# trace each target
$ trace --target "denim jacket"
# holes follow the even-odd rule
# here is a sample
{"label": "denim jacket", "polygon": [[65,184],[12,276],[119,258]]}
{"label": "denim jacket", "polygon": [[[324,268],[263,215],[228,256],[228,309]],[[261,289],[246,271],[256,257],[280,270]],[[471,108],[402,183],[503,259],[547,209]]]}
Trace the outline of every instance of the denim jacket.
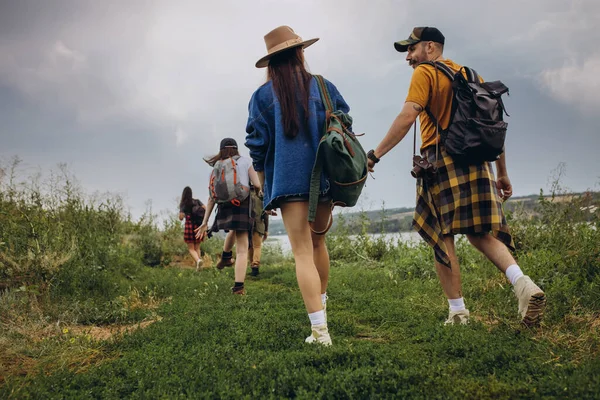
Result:
{"label": "denim jacket", "polygon": [[[290,196],[308,196],[310,189],[310,180],[319,142],[324,132],[325,116],[325,108],[319,92],[316,80],[313,78],[310,84],[308,111],[308,122],[303,124],[295,138],[289,138],[284,135],[281,110],[279,102],[275,95],[271,80],[255,90],[249,103],[249,116],[246,130],[247,134],[245,144],[249,149],[254,168],[257,172],[264,171],[265,176],[264,193],[264,209],[277,208],[278,200]],[[330,82],[325,80],[328,90],[337,110],[349,112],[349,107],[335,86]],[[326,193],[329,188],[327,180],[322,175],[320,189],[321,193]]]}

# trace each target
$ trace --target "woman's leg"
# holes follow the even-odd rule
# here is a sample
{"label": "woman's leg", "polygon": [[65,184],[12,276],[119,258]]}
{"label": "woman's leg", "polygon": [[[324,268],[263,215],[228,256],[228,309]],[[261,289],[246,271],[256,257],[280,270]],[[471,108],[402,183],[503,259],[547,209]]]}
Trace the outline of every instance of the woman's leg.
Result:
{"label": "woman's leg", "polygon": [[216,268],[221,270],[225,267],[233,265],[232,259],[233,255],[232,250],[234,245],[236,241],[236,231],[229,231],[226,236],[223,247],[223,251],[220,259],[216,266]]}
{"label": "woman's leg", "polygon": [[296,264],[296,273],[299,286],[306,308],[309,314],[323,310],[321,299],[321,279],[313,257],[313,247],[310,228],[307,220],[308,214],[308,202],[283,202],[281,206],[281,211],[284,225],[289,237]]}
{"label": "woman's leg", "polygon": [[248,231],[236,231],[234,234],[235,236],[237,252],[236,254],[235,271],[235,282],[242,283],[244,282],[246,274],[248,258]]}
{"label": "woman's leg", "polygon": [[189,253],[193,258],[195,263],[200,259],[199,252],[196,250],[195,245],[194,243],[187,243]]}
{"label": "woman's leg", "polygon": [[[313,259],[319,275],[321,284],[321,294],[326,294],[329,276],[330,260],[325,240],[325,235],[318,235],[311,232],[313,251]],[[313,229],[318,232],[323,231],[327,226],[331,217],[332,210],[330,203],[318,203],[316,218],[313,224]]]}
{"label": "woman's leg", "polygon": [[236,235],[235,231],[229,231],[226,236],[226,237],[224,241],[223,252],[231,252],[236,241]]}

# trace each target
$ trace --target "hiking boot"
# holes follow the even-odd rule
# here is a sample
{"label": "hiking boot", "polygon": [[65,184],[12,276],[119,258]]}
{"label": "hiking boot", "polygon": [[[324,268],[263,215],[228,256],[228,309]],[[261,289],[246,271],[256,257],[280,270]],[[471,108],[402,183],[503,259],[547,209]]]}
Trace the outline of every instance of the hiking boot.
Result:
{"label": "hiking boot", "polygon": [[226,267],[229,267],[235,264],[235,262],[233,258],[221,258],[219,262],[217,263],[216,268],[220,270],[221,270]]}
{"label": "hiking boot", "polygon": [[235,287],[235,286],[231,288],[232,292],[232,294],[241,295],[246,295],[245,288],[244,286],[239,287]]}
{"label": "hiking boot", "polygon": [[448,318],[444,323],[444,325],[454,325],[456,324],[465,325],[469,323],[469,314],[470,316],[469,310],[465,309],[466,310],[454,311],[450,311],[449,314]]}
{"label": "hiking boot", "polygon": [[305,339],[305,343],[317,343],[322,344],[326,346],[332,346],[332,341],[328,331],[327,324],[323,324],[321,325],[312,325],[312,334]]}
{"label": "hiking boot", "polygon": [[546,305],[546,298],[544,292],[527,276],[525,275],[518,279],[514,286],[515,294],[519,302],[518,311],[522,318],[522,321],[525,325],[530,326],[539,325]]}
{"label": "hiking boot", "polygon": [[203,264],[203,262],[202,258],[201,258],[197,260],[196,265],[196,271],[199,271],[201,268]]}
{"label": "hiking boot", "polygon": [[258,276],[259,274],[259,267],[253,267],[255,266],[251,267],[251,271],[250,275],[254,277]]}

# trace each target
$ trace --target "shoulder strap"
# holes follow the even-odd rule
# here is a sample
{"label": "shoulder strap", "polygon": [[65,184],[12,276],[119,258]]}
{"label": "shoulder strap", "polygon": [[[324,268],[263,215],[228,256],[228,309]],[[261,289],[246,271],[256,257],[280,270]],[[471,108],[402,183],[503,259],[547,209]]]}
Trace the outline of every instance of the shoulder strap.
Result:
{"label": "shoulder strap", "polygon": [[329,116],[335,109],[325,82],[323,77],[320,75],[313,75],[316,81],[326,112],[325,124],[323,131],[324,132],[318,146],[314,165],[313,166],[310,183],[309,202],[309,209],[308,222],[314,222],[316,215],[320,185],[320,180],[323,169],[323,164],[321,158],[321,145],[325,139],[325,134],[327,131],[327,125],[329,120]]}
{"label": "shoulder strap", "polygon": [[453,81],[455,72],[452,69],[442,62],[438,61],[434,62],[428,61],[424,61],[426,62],[422,62],[418,65],[429,65],[433,67],[437,70],[441,70],[447,78],[451,81]]}
{"label": "shoulder strap", "polygon": [[[452,69],[442,62],[439,61],[433,62],[426,61],[428,62],[423,62],[419,64],[427,64],[432,66],[437,70],[435,71],[439,70],[453,83],[455,73]],[[439,123],[437,119],[433,114],[430,109],[429,104],[426,104],[425,110],[427,114],[430,119],[436,126],[436,130],[440,130],[438,129]],[[436,93],[440,92],[436,89]],[[437,73],[435,77],[437,80]]]}
{"label": "shoulder strap", "polygon": [[[426,61],[419,64],[420,65],[424,64],[432,66],[437,70],[439,70],[452,82],[454,81],[454,77],[455,73],[452,69],[442,62],[438,61],[434,62]],[[426,113],[433,123],[437,126],[438,122],[434,115],[432,113],[428,103],[425,108]],[[437,73],[435,77],[437,80]]]}
{"label": "shoulder strap", "polygon": [[323,102],[327,111],[327,112],[331,112],[335,111],[335,109],[331,97],[324,79],[321,75],[313,75],[317,83],[318,88]]}
{"label": "shoulder strap", "polygon": [[464,69],[466,73],[468,82],[473,83],[480,83],[480,81],[479,76],[475,70],[465,66],[463,66]]}

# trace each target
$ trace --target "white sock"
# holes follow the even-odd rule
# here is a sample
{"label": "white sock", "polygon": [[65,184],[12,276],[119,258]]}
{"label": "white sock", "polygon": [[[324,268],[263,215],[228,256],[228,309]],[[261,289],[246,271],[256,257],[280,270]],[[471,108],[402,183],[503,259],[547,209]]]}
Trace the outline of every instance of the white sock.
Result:
{"label": "white sock", "polygon": [[321,294],[321,296],[322,304],[325,305],[327,300],[327,296],[326,293],[327,292]]}
{"label": "white sock", "polygon": [[518,279],[524,276],[523,272],[517,264],[513,264],[507,268],[506,273],[505,271],[506,276],[511,283],[514,286]]}
{"label": "white sock", "polygon": [[311,325],[315,326],[316,325],[321,325],[325,324],[325,315],[323,310],[308,314],[311,324]]}
{"label": "white sock", "polygon": [[456,299],[448,299],[449,306],[451,312],[457,312],[459,311],[466,310],[466,309],[463,297]]}

